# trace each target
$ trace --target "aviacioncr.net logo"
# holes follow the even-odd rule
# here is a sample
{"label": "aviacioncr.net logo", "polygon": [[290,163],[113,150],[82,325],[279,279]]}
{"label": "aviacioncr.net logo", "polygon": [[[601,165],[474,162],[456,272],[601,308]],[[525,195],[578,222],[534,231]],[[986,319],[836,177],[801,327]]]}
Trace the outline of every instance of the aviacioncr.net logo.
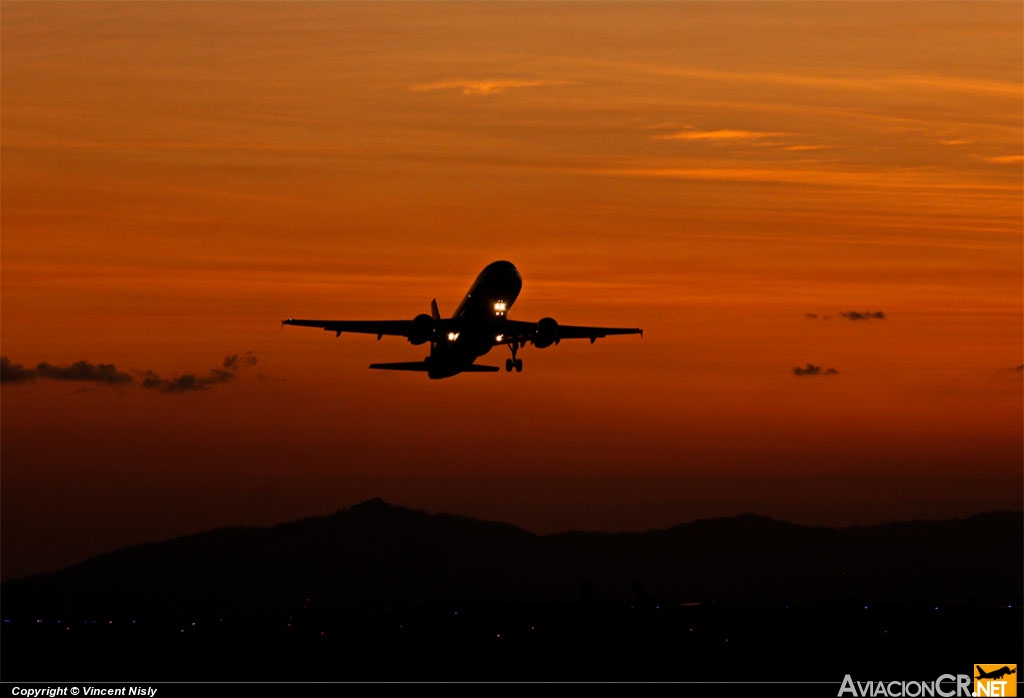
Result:
{"label": "aviacioncr.net logo", "polygon": [[1017,695],[1016,664],[1007,665],[993,664],[977,664],[975,668],[974,696],[987,698],[991,696],[1006,697]]}
{"label": "aviacioncr.net logo", "polygon": [[905,698],[937,697],[944,698],[970,698],[975,694],[972,690],[972,676],[944,674],[932,681],[854,681],[848,673],[844,678],[837,697],[850,696],[858,698],[876,698],[880,697]]}

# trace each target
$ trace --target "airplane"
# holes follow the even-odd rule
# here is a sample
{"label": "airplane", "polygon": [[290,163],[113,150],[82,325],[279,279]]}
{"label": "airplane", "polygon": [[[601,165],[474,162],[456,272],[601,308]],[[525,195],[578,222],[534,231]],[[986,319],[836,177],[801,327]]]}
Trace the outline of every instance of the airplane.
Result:
{"label": "airplane", "polygon": [[980,674],[974,678],[981,679],[999,679],[1010,674],[1016,673],[1016,669],[1010,669],[1007,665],[987,673],[978,665],[975,667]]}
{"label": "airplane", "polygon": [[283,320],[281,324],[319,328],[339,335],[349,332],[377,335],[378,342],[384,335],[406,337],[412,345],[430,344],[430,354],[420,362],[372,363],[370,369],[426,372],[430,379],[441,379],[469,372],[498,372],[500,367],[475,364],[476,360],[485,355],[495,346],[504,345],[510,349],[511,357],[505,361],[505,372],[522,372],[523,363],[516,353],[528,343],[538,348],[546,348],[565,339],[588,338],[592,344],[599,338],[614,335],[643,334],[642,328],[623,328],[562,325],[549,316],[535,322],[509,320],[507,315],[522,289],[522,279],[516,267],[509,261],[495,261],[481,271],[451,318],[441,318],[436,299],[431,302],[431,314],[419,314],[411,320],[362,321],[289,319]]}

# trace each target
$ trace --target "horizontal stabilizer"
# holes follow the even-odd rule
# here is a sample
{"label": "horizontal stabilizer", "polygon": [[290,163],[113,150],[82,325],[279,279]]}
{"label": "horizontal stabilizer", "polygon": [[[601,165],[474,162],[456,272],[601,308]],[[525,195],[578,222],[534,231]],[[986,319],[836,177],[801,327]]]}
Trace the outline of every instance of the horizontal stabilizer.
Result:
{"label": "horizontal stabilizer", "polygon": [[368,367],[372,369],[392,370],[415,371],[426,372],[429,370],[426,362],[422,361],[418,362],[377,363],[372,364]]}
{"label": "horizontal stabilizer", "polygon": [[[428,372],[427,362],[421,361],[419,362],[376,363],[370,365],[369,368],[374,369],[391,370]],[[472,364],[461,369],[455,372],[498,372],[500,368],[493,366],[478,365]]]}

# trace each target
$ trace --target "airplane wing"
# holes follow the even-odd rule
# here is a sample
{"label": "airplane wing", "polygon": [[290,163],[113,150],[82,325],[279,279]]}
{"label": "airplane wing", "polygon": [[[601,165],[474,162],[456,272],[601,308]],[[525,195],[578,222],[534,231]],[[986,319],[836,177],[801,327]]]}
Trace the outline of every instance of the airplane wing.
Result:
{"label": "airplane wing", "polygon": [[282,321],[282,325],[291,325],[308,327],[321,328],[326,331],[334,332],[339,335],[344,332],[348,332],[377,335],[378,339],[384,335],[388,335],[408,337],[413,328],[413,322],[409,320],[364,321],[311,320],[290,318]]}
{"label": "airplane wing", "polygon": [[564,339],[589,339],[592,344],[599,338],[615,335],[643,334],[643,328],[621,328],[562,325],[549,318],[545,318],[537,322],[506,321],[506,332],[500,341],[495,340],[495,344],[505,344],[511,341],[517,341],[521,344],[531,342],[540,347],[545,347],[553,343],[557,343]]}

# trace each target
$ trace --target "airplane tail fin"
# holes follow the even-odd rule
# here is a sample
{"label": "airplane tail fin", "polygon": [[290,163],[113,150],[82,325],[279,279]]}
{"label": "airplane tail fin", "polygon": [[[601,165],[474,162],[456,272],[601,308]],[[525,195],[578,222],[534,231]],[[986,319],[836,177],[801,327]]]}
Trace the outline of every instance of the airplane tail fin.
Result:
{"label": "airplane tail fin", "polygon": [[439,320],[441,319],[436,299],[431,300],[431,312],[433,320]]}

